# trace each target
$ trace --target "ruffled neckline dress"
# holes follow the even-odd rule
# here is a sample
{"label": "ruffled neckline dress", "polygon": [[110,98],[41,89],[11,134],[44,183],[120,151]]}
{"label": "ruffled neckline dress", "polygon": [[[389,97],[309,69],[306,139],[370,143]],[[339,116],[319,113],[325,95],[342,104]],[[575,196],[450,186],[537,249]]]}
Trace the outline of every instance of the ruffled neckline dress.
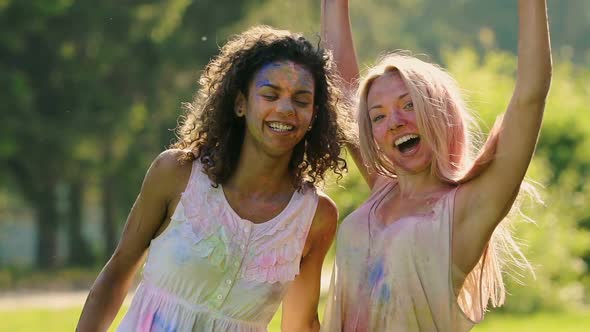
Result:
{"label": "ruffled neckline dress", "polygon": [[202,172],[200,163],[195,160],[188,184],[166,230],[151,242],[141,281],[128,311],[117,330],[138,332],[225,331],[250,332],[266,331],[290,283],[298,273],[303,249],[318,202],[318,195],[313,187],[295,192],[285,209],[272,219],[259,224],[240,218],[227,202],[221,186],[214,187],[208,177]]}

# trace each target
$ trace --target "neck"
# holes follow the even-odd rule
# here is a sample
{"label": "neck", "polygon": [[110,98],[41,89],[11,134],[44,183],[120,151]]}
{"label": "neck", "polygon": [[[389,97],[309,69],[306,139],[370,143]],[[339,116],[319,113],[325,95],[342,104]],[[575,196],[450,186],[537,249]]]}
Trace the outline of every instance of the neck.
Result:
{"label": "neck", "polygon": [[253,193],[266,194],[273,194],[292,190],[292,180],[288,168],[292,153],[287,154],[280,156],[272,156],[249,144],[243,144],[239,160],[236,168],[233,174],[228,180],[224,187],[242,193],[249,194]]}
{"label": "neck", "polygon": [[398,180],[398,184],[400,192],[400,196],[404,198],[412,198],[423,197],[448,187],[448,185],[443,182],[432,174],[430,167],[419,173],[412,173],[400,172],[397,174]]}

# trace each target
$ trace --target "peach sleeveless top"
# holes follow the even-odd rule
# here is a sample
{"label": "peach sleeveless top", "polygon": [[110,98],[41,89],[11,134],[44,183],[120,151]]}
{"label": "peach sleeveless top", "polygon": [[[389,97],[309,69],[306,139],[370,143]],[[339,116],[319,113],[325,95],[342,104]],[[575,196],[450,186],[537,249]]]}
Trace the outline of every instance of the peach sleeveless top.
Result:
{"label": "peach sleeveless top", "polygon": [[456,188],[451,190],[438,200],[429,213],[405,217],[390,223],[373,222],[376,217],[372,208],[397,184],[396,180],[383,178],[378,181],[369,199],[341,223],[337,236],[335,264],[321,331],[384,331],[417,332],[434,331],[457,332],[468,331],[482,319],[483,313],[480,297],[480,288],[478,278],[467,278],[458,296],[454,293],[451,272],[453,264],[451,260],[453,208]]}

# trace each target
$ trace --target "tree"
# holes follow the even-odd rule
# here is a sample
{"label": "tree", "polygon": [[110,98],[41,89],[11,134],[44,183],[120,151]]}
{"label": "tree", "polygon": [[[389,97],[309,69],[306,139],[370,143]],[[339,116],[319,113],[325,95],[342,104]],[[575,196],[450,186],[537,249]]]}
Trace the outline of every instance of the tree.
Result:
{"label": "tree", "polygon": [[68,227],[70,242],[70,262],[81,262],[88,256],[80,226],[81,196],[86,186],[99,185],[102,189],[106,256],[110,255],[116,243],[123,208],[127,210],[150,160],[169,143],[180,107],[180,101],[190,99],[197,71],[217,49],[216,29],[242,15],[242,1],[238,5],[233,1],[155,1],[151,3],[77,0],[77,1],[38,2],[6,1],[0,7],[0,66],[2,72],[0,96],[4,101],[2,114],[11,114],[1,125],[0,159],[3,167],[15,178],[23,194],[35,209],[38,239],[37,252],[37,265],[45,269],[57,266],[57,231],[62,225],[57,208],[57,187],[64,184],[74,196],[69,200]]}

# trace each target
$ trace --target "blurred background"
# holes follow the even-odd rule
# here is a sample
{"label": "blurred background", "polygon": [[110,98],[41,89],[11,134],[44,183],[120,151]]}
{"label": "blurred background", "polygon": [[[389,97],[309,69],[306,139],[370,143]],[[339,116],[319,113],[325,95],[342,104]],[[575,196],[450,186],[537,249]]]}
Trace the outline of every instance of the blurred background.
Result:
{"label": "blurred background", "polygon": [[[302,32],[316,43],[319,39],[320,0],[201,0],[101,1],[79,0],[0,0],[0,331],[73,331],[89,287],[116,245],[127,214],[139,190],[144,173],[155,156],[174,141],[174,129],[181,111],[181,103],[192,99],[200,71],[229,36],[255,24],[266,24]],[[516,231],[536,272],[536,276],[514,270],[507,279],[509,294],[505,308],[492,311],[475,331],[582,331],[590,329],[590,206],[590,49],[590,2],[579,0],[548,0],[554,61],[554,75],[539,145],[528,176],[541,184],[545,205],[529,207],[526,211],[537,223],[519,223]],[[367,65],[386,50],[405,49],[424,55],[446,67],[464,89],[485,130],[508,103],[514,83],[517,39],[517,0],[351,0],[351,15],[358,56]],[[337,185],[329,183],[326,189],[338,205],[343,218],[367,197],[367,189],[352,162],[348,176]],[[324,268],[329,282],[333,254],[329,255]],[[278,314],[269,330],[278,332],[280,319]]]}

